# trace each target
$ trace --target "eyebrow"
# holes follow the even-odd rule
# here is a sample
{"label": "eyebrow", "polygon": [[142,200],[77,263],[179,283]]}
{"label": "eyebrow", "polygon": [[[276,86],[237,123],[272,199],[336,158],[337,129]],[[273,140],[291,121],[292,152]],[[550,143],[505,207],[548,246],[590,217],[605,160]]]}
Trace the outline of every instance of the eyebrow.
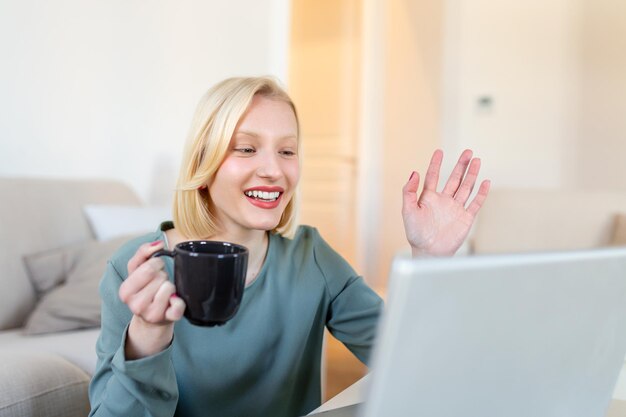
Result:
{"label": "eyebrow", "polygon": [[[235,130],[234,135],[242,134],[250,136],[257,138],[260,136],[259,134],[254,132],[241,130],[242,131],[236,131]],[[297,139],[297,135],[293,134],[288,134],[277,139]]]}

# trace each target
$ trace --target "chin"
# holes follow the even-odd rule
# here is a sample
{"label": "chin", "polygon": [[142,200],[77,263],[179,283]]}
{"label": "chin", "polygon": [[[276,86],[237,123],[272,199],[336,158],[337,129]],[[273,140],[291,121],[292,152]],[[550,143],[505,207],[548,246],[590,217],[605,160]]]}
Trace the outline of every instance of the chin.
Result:
{"label": "chin", "polygon": [[268,211],[258,211],[245,213],[245,217],[241,219],[245,222],[245,223],[250,229],[259,230],[270,231],[275,229],[279,224],[282,218],[282,214],[284,213],[284,209],[276,210],[272,212]]}
{"label": "chin", "polygon": [[280,221],[272,221],[270,222],[256,222],[250,225],[251,228],[257,230],[271,231],[275,229],[278,225]]}

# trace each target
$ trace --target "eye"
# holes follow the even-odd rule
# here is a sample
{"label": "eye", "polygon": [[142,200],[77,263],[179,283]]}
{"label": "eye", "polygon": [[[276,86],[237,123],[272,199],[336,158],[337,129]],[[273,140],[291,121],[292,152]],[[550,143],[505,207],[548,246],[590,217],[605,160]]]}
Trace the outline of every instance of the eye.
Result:
{"label": "eye", "polygon": [[296,152],[292,150],[281,150],[279,153],[284,156],[289,156],[287,157],[295,156],[296,154]]}
{"label": "eye", "polygon": [[253,154],[255,151],[255,149],[251,147],[238,147],[233,150],[236,152],[244,154]]}

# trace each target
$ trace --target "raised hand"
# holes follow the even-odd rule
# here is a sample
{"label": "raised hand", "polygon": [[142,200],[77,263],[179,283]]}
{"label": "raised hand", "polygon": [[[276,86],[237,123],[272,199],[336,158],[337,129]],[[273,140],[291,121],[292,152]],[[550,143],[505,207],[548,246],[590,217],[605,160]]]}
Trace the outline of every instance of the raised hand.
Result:
{"label": "raised hand", "polygon": [[419,186],[420,178],[418,172],[413,172],[408,182],[403,188],[403,206],[402,213],[406,236],[412,248],[413,256],[446,256],[453,255],[463,243],[468,234],[476,216],[488,194],[491,182],[487,179],[482,182],[474,199],[466,206],[475,185],[480,169],[480,159],[476,158],[472,159],[472,150],[466,150],[462,153],[455,167],[442,191],[438,192],[437,188],[443,155],[442,150],[436,150],[433,154],[425,177],[423,189],[418,199],[417,193]]}

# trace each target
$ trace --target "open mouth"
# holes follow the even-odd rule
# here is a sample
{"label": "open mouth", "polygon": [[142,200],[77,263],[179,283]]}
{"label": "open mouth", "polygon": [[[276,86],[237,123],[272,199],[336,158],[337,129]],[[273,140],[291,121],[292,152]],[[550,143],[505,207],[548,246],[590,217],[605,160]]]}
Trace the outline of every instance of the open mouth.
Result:
{"label": "open mouth", "polygon": [[244,193],[247,197],[252,198],[259,201],[267,202],[271,202],[275,201],[280,197],[281,193],[276,191],[277,192],[271,192],[252,190],[250,191],[245,191]]}

